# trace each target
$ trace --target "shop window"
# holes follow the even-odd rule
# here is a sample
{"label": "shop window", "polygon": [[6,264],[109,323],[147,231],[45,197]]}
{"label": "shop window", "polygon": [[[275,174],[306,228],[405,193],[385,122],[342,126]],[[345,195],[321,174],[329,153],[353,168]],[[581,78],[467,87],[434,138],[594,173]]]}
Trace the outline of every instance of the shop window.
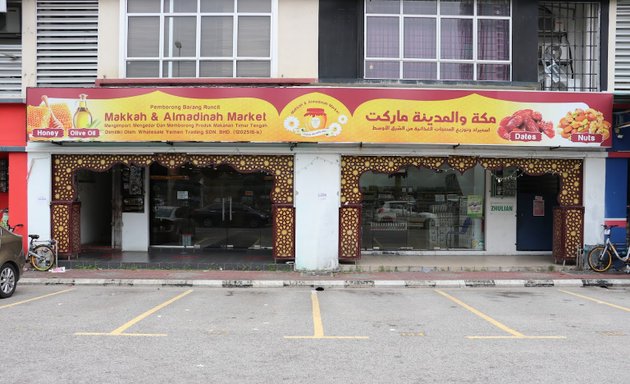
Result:
{"label": "shop window", "polygon": [[370,172],[363,174],[360,180],[362,195],[362,244],[364,248],[375,250],[397,250],[484,249],[483,219],[484,207],[484,189],[485,171],[479,165],[463,174],[446,166],[436,171],[423,168],[409,167],[393,174]]}
{"label": "shop window", "polygon": [[396,0],[365,0],[365,66],[364,71],[366,79],[445,80],[509,81],[511,77],[511,0],[456,0],[418,1]]}
{"label": "shop window", "polygon": [[272,48],[271,31],[274,20],[272,10],[275,6],[276,0],[224,0],[220,1],[194,0],[177,1],[167,0],[127,0],[127,40],[125,64],[127,77],[157,77],[161,78],[196,77],[271,77]]}
{"label": "shop window", "polygon": [[541,1],[539,5],[538,34],[538,75],[542,90],[561,91],[599,91],[600,43],[600,2],[592,2]]}

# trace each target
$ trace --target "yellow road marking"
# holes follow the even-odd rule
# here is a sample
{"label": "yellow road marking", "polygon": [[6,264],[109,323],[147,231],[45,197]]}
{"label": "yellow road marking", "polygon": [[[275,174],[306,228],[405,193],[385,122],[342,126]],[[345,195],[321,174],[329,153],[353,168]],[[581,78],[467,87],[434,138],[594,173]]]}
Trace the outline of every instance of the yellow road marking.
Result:
{"label": "yellow road marking", "polygon": [[625,307],[611,303],[587,296],[563,290],[558,290],[561,292],[574,296],[601,304],[625,311],[630,312],[630,308]]}
{"label": "yellow road marking", "polygon": [[313,336],[284,336],[284,338],[289,339],[367,339],[370,337],[364,336],[325,336],[324,331],[319,302],[316,291],[312,291],[311,294],[312,311],[314,332]]}
{"label": "yellow road marking", "polygon": [[470,339],[564,339],[564,336],[527,336],[509,327],[467,304],[441,290],[435,289],[436,292],[485,320],[498,328],[511,335],[512,336],[466,336]]}
{"label": "yellow road marking", "polygon": [[369,337],[367,336],[284,336],[284,338],[289,339],[369,339]]}
{"label": "yellow road marking", "polygon": [[468,339],[566,339],[566,337],[564,336],[528,336],[524,335],[522,336],[467,336]]}
{"label": "yellow road marking", "polygon": [[68,289],[52,293],[29,299],[9,304],[1,306],[0,305],[0,309],[7,308],[34,301],[42,299],[48,297],[71,291],[75,289],[76,288],[71,288],[69,289]]}
{"label": "yellow road marking", "polygon": [[109,333],[78,332],[74,335],[89,336],[142,336],[146,337],[161,336],[166,336],[166,334],[136,334],[124,333],[127,329],[154,313],[178,300],[191,293],[194,290],[189,290],[153,308],[138,316],[131,320]]}
{"label": "yellow road marking", "polygon": [[130,333],[124,333],[118,334],[108,333],[86,332],[76,332],[75,335],[78,336],[115,336],[138,337],[164,337],[168,335],[166,334],[152,334]]}
{"label": "yellow road marking", "polygon": [[324,337],[323,323],[321,317],[321,313],[319,304],[318,297],[314,290],[311,294],[312,309],[313,317],[314,337]]}

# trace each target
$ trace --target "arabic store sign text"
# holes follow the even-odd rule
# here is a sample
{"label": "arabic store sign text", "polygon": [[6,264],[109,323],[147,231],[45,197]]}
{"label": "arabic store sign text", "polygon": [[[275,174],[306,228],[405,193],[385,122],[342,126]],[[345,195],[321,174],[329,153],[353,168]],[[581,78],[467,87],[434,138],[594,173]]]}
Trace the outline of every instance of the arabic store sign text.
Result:
{"label": "arabic store sign text", "polygon": [[[431,91],[432,99],[426,100],[427,91],[399,92],[379,91],[377,97],[372,97],[374,90],[287,88],[258,90],[254,89],[168,89],[154,90],[122,89],[40,89],[29,89],[27,100],[28,135],[30,141],[88,141],[121,142],[172,141],[227,142],[343,142],[467,144],[558,146],[582,147],[587,146],[606,146],[610,144],[610,111],[612,100],[605,95],[589,95],[589,105],[576,96],[560,99],[538,93],[509,92],[506,99],[500,99],[501,93],[492,91],[491,95],[461,91]],[[435,98],[443,92],[444,98]]]}

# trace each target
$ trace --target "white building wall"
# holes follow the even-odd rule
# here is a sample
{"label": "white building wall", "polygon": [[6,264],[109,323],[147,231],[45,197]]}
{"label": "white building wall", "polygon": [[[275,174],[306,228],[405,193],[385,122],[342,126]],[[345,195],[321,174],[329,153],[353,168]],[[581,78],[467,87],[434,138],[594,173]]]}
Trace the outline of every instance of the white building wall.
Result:
{"label": "white building wall", "polygon": [[36,74],[37,70],[37,54],[36,50],[37,44],[37,25],[36,4],[36,0],[23,0],[22,3],[22,85],[24,98],[26,94],[26,88],[36,86],[37,82],[37,78]]}
{"label": "white building wall", "polygon": [[296,218],[296,251],[295,266],[297,270],[334,270],[338,268],[338,220],[340,201],[340,156],[336,154],[295,154],[295,196]]}
{"label": "white building wall", "polygon": [[595,244],[603,242],[601,225],[604,223],[605,211],[606,159],[602,157],[600,158],[586,158],[584,162],[583,201],[585,207],[584,224],[584,244]]}
{"label": "white building wall", "polygon": [[[486,172],[486,189],[485,222],[486,250],[488,254],[498,255],[516,254],[516,196],[492,197],[490,192],[491,186],[491,172]],[[493,211],[492,206],[501,207]]]}
{"label": "white building wall", "polygon": [[50,239],[51,235],[51,219],[50,206],[52,199],[52,165],[50,153],[28,153],[27,181],[28,185],[28,227],[25,231],[30,234],[39,234],[41,239]]}
{"label": "white building wall", "polygon": [[98,29],[98,55],[97,78],[101,79],[112,78],[120,78],[119,71],[121,63],[121,46],[125,46],[121,43],[121,36],[124,36],[120,27],[124,22],[122,5],[125,1],[107,0],[101,0],[99,4]]}
{"label": "white building wall", "polygon": [[277,41],[278,52],[277,61],[278,73],[277,77],[284,78],[318,78],[318,31],[319,4],[318,0],[278,0],[278,24]]}

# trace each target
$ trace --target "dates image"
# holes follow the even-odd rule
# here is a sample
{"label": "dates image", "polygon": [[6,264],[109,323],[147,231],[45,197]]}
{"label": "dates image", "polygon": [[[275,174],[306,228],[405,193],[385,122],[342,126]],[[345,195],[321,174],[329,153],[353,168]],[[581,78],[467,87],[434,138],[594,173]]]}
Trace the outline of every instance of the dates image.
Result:
{"label": "dates image", "polygon": [[552,122],[544,121],[541,113],[530,109],[524,109],[514,112],[511,116],[507,116],[501,120],[497,132],[499,136],[506,140],[511,140],[511,132],[526,133],[542,133],[551,138],[553,138],[555,134],[554,128]]}

